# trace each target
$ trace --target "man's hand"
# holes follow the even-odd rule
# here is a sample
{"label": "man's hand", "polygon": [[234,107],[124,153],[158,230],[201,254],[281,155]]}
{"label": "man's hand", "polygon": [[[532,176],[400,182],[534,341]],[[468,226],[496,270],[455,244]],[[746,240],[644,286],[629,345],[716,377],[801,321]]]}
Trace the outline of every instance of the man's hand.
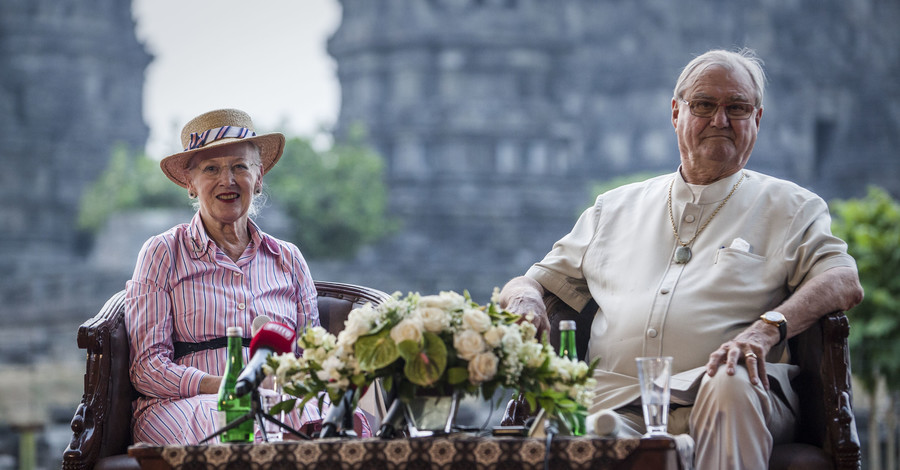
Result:
{"label": "man's hand", "polygon": [[[837,310],[847,310],[858,304],[863,299],[863,291],[855,268],[845,267],[835,267],[824,272],[808,281],[784,302],[773,309],[785,315],[787,319],[787,339],[805,330],[825,314]],[[723,344],[711,354],[707,366],[707,373],[712,377],[723,363],[726,367],[726,373],[733,376],[737,363],[745,362],[753,385],[761,380],[766,389],[770,388],[765,370],[765,358],[770,349],[778,343],[780,336],[777,328],[758,319],[735,338]]]}
{"label": "man's hand", "polygon": [[743,362],[747,368],[751,383],[755,385],[761,382],[766,390],[770,388],[765,366],[765,358],[768,353],[779,341],[778,328],[761,321],[756,321],[733,339],[723,344],[711,354],[707,366],[707,372],[710,376],[714,376],[719,368],[724,363],[727,375],[734,375],[736,365]]}
{"label": "man's hand", "polygon": [[531,321],[537,328],[537,338],[542,338],[545,333],[549,334],[550,328],[549,321],[543,299],[544,289],[538,282],[525,276],[521,276],[513,279],[504,286],[500,293],[499,302],[500,307],[521,315],[525,318],[528,314],[532,315]]}

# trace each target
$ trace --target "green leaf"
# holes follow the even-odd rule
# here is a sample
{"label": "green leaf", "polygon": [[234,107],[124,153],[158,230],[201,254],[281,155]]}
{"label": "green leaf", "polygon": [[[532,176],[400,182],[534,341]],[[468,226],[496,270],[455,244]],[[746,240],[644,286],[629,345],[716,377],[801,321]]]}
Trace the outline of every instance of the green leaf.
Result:
{"label": "green leaf", "polygon": [[359,338],[354,346],[354,353],[358,359],[360,369],[366,371],[373,371],[387,366],[399,358],[399,351],[396,344],[390,337],[390,330],[386,328],[377,333]]}
{"label": "green leaf", "polygon": [[406,340],[401,342],[397,345],[399,352],[400,357],[404,358],[404,360],[409,361],[417,355],[423,350],[423,346],[416,342],[411,340]]}
{"label": "green leaf", "polygon": [[468,380],[468,372],[467,368],[463,367],[452,367],[447,370],[447,381],[452,385],[456,385],[464,382]]}
{"label": "green leaf", "polygon": [[432,333],[426,332],[424,335],[424,350],[407,360],[404,369],[404,374],[409,381],[417,385],[427,387],[432,385],[438,381],[446,368],[447,360],[447,349],[440,337]]}
{"label": "green leaf", "polygon": [[286,400],[282,401],[271,407],[268,414],[272,415],[276,415],[282,412],[288,412],[294,409],[296,402],[297,398],[291,398]]}

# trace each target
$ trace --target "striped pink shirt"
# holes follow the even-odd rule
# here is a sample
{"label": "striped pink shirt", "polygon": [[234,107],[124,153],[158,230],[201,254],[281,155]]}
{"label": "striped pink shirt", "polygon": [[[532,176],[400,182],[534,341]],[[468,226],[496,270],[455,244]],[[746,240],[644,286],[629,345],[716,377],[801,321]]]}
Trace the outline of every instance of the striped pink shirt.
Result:
{"label": "striped pink shirt", "polygon": [[[226,359],[226,348],[194,352],[173,362],[173,342],[199,342],[226,336],[227,326],[240,326],[249,338],[253,319],[264,314],[299,331],[319,324],[315,287],[306,263],[297,246],[266,235],[251,220],[249,227],[251,242],[235,263],[208,237],[198,212],[189,224],[182,224],[148,240],[140,252],[132,280],[126,283],[126,320],[131,349],[130,379],[136,390],[145,396],[135,401],[135,440],[187,443],[199,440],[211,431],[211,422],[195,423],[207,420],[208,409],[197,409],[201,400],[184,400],[195,396],[211,398],[214,410],[215,396],[199,396],[199,382],[205,374],[223,375]],[[302,421],[319,418],[317,409],[308,406]],[[198,429],[185,430],[194,423]]]}

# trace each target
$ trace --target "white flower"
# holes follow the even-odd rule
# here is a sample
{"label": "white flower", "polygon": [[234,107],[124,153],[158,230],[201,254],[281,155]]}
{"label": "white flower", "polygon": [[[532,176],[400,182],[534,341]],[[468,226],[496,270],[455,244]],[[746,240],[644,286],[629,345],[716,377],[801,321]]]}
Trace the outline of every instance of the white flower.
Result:
{"label": "white flower", "polygon": [[530,368],[538,368],[543,362],[545,358],[542,353],[543,351],[543,346],[539,343],[529,342],[523,344],[519,350],[521,360]]}
{"label": "white flower", "polygon": [[468,366],[469,380],[474,384],[479,384],[486,381],[492,380],[496,376],[499,359],[491,352],[484,352],[476,355],[469,363]]}
{"label": "white flower", "polygon": [[[535,325],[530,321],[524,321],[517,325],[522,335],[523,339],[528,339],[535,338],[537,333],[537,329]],[[537,338],[538,342],[541,338]]]}
{"label": "white flower", "polygon": [[499,287],[495,286],[493,289],[492,294],[490,300],[491,303],[499,305],[500,301],[500,295],[501,291]]}
{"label": "white flower", "polygon": [[491,317],[481,310],[469,308],[463,312],[462,323],[465,328],[471,329],[481,334],[489,329],[491,325]]}
{"label": "white flower", "polygon": [[325,359],[321,364],[322,368],[323,369],[317,372],[317,377],[324,382],[341,380],[342,378],[341,370],[346,366],[335,354]]}
{"label": "white flower", "polygon": [[420,298],[418,304],[420,308],[435,307],[447,311],[463,307],[466,302],[464,297],[457,293],[444,291],[437,295],[424,296]]}
{"label": "white flower", "polygon": [[450,321],[450,317],[444,310],[434,307],[421,307],[421,303],[417,312],[423,323],[425,331],[435,333],[439,333],[449,327]]}
{"label": "white flower", "polygon": [[495,348],[500,346],[503,337],[507,330],[502,326],[496,325],[488,329],[484,334],[484,338],[487,343],[491,348]]}
{"label": "white flower", "polygon": [[478,332],[471,330],[464,330],[454,336],[454,343],[453,345],[456,350],[459,357],[465,360],[472,360],[475,356],[483,351],[485,347],[485,343],[483,337]]}
{"label": "white flower", "polygon": [[419,343],[422,340],[424,327],[422,320],[419,318],[412,317],[403,319],[395,326],[391,329],[390,334],[393,341],[398,344],[406,340],[411,340]]}

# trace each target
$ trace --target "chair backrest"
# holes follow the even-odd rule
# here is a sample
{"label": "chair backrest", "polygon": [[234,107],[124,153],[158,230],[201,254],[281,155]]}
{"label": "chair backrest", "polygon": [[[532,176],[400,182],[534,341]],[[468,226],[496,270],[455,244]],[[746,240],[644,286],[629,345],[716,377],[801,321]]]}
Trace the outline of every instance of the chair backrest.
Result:
{"label": "chair backrest", "polygon": [[336,335],[342,330],[351,310],[370,302],[377,305],[391,297],[387,294],[379,290],[361,286],[334,282],[316,281],[316,287],[318,295],[318,307],[321,325],[330,332]]}
{"label": "chair backrest", "polygon": [[[131,427],[131,402],[137,395],[129,380],[129,342],[124,320],[125,290],[115,294],[108,300],[99,313],[79,327],[77,341],[79,348],[86,350],[87,354],[83,397],[71,422],[73,436],[63,456],[63,469],[91,469],[99,459],[126,453],[128,446],[132,444]],[[335,334],[343,328],[344,322],[352,309],[370,302],[376,305],[391,297],[381,291],[361,286],[334,282],[316,281],[318,307],[322,326]]]}

